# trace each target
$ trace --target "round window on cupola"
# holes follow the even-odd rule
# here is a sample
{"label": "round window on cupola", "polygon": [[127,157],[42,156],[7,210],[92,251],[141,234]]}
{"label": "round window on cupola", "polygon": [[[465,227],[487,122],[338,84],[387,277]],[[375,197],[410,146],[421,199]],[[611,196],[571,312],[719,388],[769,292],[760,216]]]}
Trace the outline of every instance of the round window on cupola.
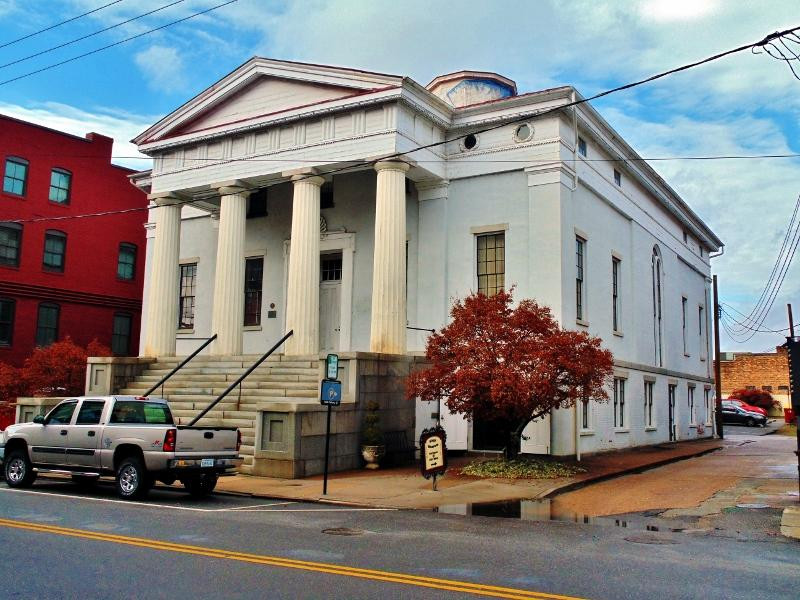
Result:
{"label": "round window on cupola", "polygon": [[515,130],[514,137],[516,142],[524,142],[530,140],[533,136],[533,128],[529,123],[524,123],[517,126]]}

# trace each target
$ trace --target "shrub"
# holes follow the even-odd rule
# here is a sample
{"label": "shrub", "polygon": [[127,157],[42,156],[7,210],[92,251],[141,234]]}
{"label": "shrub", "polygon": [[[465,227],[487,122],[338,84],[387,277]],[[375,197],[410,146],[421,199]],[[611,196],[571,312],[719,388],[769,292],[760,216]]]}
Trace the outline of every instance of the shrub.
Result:
{"label": "shrub", "polygon": [[85,386],[85,378],[87,363],[87,351],[74,343],[69,337],[45,347],[36,348],[30,357],[25,361],[24,372],[24,378],[28,394],[60,396],[79,395],[83,393]]}
{"label": "shrub", "polygon": [[779,402],[775,400],[769,392],[755,389],[751,390],[745,389],[739,389],[732,392],[729,396],[730,399],[736,399],[748,404],[765,409],[769,409],[780,404]]}
{"label": "shrub", "polygon": [[378,446],[383,444],[383,434],[380,425],[380,418],[378,414],[379,406],[378,402],[374,401],[369,401],[366,406],[366,412],[364,418],[364,426],[362,432],[362,444],[366,446]]}

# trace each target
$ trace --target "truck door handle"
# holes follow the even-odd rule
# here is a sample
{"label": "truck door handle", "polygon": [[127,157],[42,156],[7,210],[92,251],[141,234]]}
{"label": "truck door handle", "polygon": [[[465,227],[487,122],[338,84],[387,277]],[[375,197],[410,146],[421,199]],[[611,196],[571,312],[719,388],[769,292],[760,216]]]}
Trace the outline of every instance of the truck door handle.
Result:
{"label": "truck door handle", "polygon": [[60,435],[65,436],[68,434],[67,430],[63,429],[60,431]]}
{"label": "truck door handle", "polygon": [[96,432],[94,431],[88,431],[87,435],[90,437],[94,437],[96,434]]}

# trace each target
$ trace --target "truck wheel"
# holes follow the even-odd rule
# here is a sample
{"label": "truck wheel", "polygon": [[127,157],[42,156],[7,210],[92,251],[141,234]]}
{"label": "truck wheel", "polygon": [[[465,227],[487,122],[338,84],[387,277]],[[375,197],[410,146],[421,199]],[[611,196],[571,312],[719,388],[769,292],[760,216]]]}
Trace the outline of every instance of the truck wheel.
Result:
{"label": "truck wheel", "polygon": [[123,460],[119,465],[116,476],[116,482],[117,492],[120,497],[124,499],[140,499],[146,496],[150,489],[152,483],[141,460],[136,457],[131,457]]}
{"label": "truck wheel", "polygon": [[11,452],[5,461],[5,467],[4,471],[6,481],[10,487],[17,488],[30,487],[36,478],[37,474],[34,470],[25,450],[16,450]]}
{"label": "truck wheel", "polygon": [[204,497],[210,494],[214,489],[217,483],[219,477],[214,473],[203,473],[198,476],[187,479],[182,482],[189,493],[194,497]]}

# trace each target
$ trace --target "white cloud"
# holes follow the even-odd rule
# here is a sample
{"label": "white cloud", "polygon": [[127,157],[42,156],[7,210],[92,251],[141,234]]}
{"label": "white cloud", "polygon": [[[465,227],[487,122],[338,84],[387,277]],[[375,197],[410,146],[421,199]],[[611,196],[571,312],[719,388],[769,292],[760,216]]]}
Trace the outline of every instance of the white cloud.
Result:
{"label": "white cloud", "polygon": [[177,49],[173,47],[154,45],[149,48],[136,54],[134,58],[137,65],[148,80],[148,84],[151,88],[167,92],[175,92],[184,87],[186,83],[183,60]]}
{"label": "white cloud", "polygon": [[715,13],[719,7],[719,0],[647,0],[640,5],[640,13],[644,19],[659,22],[683,21],[703,18]]}
{"label": "white cloud", "polygon": [[92,112],[63,104],[51,102],[29,107],[24,107],[14,104],[0,102],[0,113],[19,119],[82,137],[89,132],[94,132],[114,138],[113,157],[142,157],[147,160],[132,158],[114,158],[113,163],[140,170],[150,169],[151,165],[150,159],[139,153],[135,145],[128,141],[140,133],[156,121],[156,117],[132,114],[114,109],[102,108],[96,109]]}

